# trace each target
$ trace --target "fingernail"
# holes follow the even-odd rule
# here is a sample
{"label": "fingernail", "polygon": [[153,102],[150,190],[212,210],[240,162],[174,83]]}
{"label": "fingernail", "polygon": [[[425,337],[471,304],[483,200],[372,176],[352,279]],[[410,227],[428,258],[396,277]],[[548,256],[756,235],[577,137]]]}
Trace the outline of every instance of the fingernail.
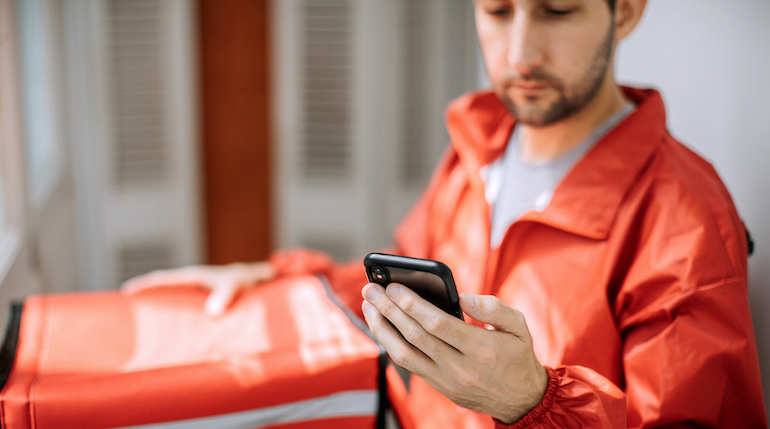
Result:
{"label": "fingernail", "polygon": [[470,294],[464,294],[465,296],[466,301],[468,305],[471,309],[474,309],[478,307],[478,298],[476,295]]}
{"label": "fingernail", "polygon": [[370,289],[366,292],[366,296],[367,300],[371,301],[376,300],[379,296],[380,292],[379,291],[376,287],[370,287]]}
{"label": "fingernail", "polygon": [[367,304],[364,307],[364,314],[367,316],[371,316],[374,312],[375,308],[371,305]]}
{"label": "fingernail", "polygon": [[399,294],[401,290],[401,286],[391,284],[387,287],[386,292],[390,297],[394,298]]}

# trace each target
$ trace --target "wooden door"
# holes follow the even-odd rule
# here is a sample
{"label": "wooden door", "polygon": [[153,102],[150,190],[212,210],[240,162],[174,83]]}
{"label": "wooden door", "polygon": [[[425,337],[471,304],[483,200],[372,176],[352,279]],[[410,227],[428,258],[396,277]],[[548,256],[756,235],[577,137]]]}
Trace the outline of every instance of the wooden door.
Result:
{"label": "wooden door", "polygon": [[204,182],[205,249],[207,262],[217,264],[239,261],[261,260],[267,256],[272,247],[271,220],[270,82],[269,5],[267,0],[199,0],[199,25],[201,78],[202,161]]}

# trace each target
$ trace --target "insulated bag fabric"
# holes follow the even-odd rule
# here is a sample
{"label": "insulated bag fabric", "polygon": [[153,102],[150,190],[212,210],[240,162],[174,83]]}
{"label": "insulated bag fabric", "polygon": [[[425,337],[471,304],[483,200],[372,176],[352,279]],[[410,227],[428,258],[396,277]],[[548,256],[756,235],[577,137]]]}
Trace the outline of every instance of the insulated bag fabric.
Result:
{"label": "insulated bag fabric", "polygon": [[307,276],[277,280],[244,293],[226,313],[214,318],[202,312],[206,294],[196,289],[152,290],[130,295],[118,292],[80,293],[29,297],[24,303],[18,325],[18,343],[14,354],[14,327],[12,322],[2,351],[6,356],[0,367],[9,364],[8,357],[15,356],[0,395],[0,425],[3,429],[62,428],[142,428],[165,429],[223,428],[373,428],[383,425],[385,352],[362,329],[361,322],[339,303],[321,278]]}

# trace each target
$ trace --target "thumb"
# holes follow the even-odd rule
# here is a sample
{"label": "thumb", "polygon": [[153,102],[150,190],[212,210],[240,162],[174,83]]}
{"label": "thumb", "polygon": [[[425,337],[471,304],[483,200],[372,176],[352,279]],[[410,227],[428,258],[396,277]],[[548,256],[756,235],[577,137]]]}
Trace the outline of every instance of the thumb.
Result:
{"label": "thumb", "polygon": [[145,278],[146,277],[135,277],[125,281],[120,287],[120,290],[125,293],[132,294],[152,286]]}
{"label": "thumb", "polygon": [[215,284],[206,300],[205,305],[205,310],[209,315],[216,316],[221,315],[234,299],[238,291],[238,289],[235,284],[221,284]]}
{"label": "thumb", "polygon": [[505,304],[495,296],[489,295],[478,295],[463,293],[460,298],[461,307],[464,312],[475,320],[488,324],[496,330],[507,332],[522,338],[530,336],[528,330],[524,316],[521,312]]}
{"label": "thumb", "polygon": [[171,276],[167,274],[168,270],[158,270],[134,277],[125,281],[120,287],[123,292],[131,294],[139,292],[148,289],[158,288],[166,285],[169,281]]}

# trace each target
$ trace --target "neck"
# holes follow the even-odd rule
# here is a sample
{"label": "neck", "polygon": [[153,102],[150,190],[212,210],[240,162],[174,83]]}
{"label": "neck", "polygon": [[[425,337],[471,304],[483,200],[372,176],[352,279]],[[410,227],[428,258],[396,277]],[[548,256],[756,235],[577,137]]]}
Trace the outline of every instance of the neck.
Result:
{"label": "neck", "polygon": [[585,139],[599,126],[622,108],[626,100],[621,90],[609,75],[594,99],[581,109],[568,117],[550,125],[539,127],[529,126],[522,123],[521,146],[521,156],[523,160],[533,162],[549,161],[568,151]]}

